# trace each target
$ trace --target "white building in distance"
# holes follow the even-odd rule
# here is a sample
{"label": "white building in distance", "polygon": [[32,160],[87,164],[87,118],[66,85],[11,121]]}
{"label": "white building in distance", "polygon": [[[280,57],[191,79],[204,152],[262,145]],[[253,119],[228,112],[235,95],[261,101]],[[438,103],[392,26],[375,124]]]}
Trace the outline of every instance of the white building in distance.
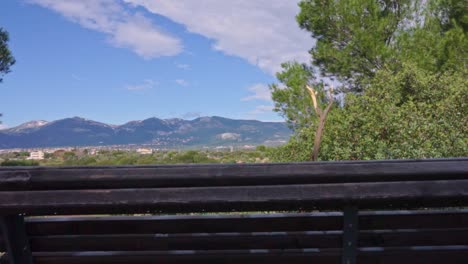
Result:
{"label": "white building in distance", "polygon": [[142,154],[152,154],[153,152],[153,150],[152,149],[142,148],[138,148],[136,151],[137,153]]}
{"label": "white building in distance", "polygon": [[30,160],[43,160],[44,158],[44,152],[42,151],[31,151],[30,154],[31,155],[27,158]]}

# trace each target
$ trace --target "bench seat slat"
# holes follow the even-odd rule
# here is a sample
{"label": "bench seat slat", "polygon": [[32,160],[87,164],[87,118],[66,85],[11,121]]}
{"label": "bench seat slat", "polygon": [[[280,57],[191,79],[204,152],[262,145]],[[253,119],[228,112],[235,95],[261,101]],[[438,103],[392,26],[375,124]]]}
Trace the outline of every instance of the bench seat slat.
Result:
{"label": "bench seat slat", "polygon": [[443,209],[439,210],[417,210],[409,211],[405,210],[401,211],[364,211],[359,213],[359,226],[360,230],[391,229],[420,229],[453,228],[468,228],[468,209]]}
{"label": "bench seat slat", "polygon": [[[178,249],[182,250],[223,249],[249,249],[261,246],[265,248],[298,248],[313,247],[322,248],[339,246],[341,239],[341,231],[313,231],[311,232],[295,232],[251,233],[176,234],[170,235],[159,234],[155,235],[146,234],[122,235],[84,235],[72,236],[68,235],[54,236],[30,237],[32,251],[73,251],[140,250],[173,250]],[[428,229],[424,230],[384,230],[360,231],[359,236],[359,246],[363,247],[415,246],[442,245],[468,245],[468,229]],[[0,252],[5,250],[5,245],[0,242]]]}
{"label": "bench seat slat", "polygon": [[160,234],[154,235],[98,235],[76,236],[57,236],[31,237],[31,245],[34,251],[106,251],[110,250],[121,251],[129,251],[170,250],[206,250],[247,249],[264,248],[273,249],[296,248],[325,248],[340,247],[341,243],[341,231],[335,231],[333,232],[291,232],[259,233],[187,234],[165,235]]}
{"label": "bench seat slat", "polygon": [[[26,218],[27,228],[28,233],[33,236],[44,235],[60,235],[64,234],[75,235],[98,234],[119,234],[192,233],[241,232],[306,231],[342,230],[342,212],[315,212],[313,213],[283,213],[232,215],[223,214],[219,215],[187,215],[165,216],[74,216],[62,217],[58,216]],[[387,229],[413,229],[458,228],[468,228],[468,209],[442,209],[444,210],[386,211],[360,211],[359,216],[360,230]]]}
{"label": "bench seat slat", "polygon": [[50,235],[61,235],[65,234],[72,235],[101,234],[154,234],[159,233],[163,234],[180,233],[209,233],[232,232],[271,232],[278,231],[282,232],[291,231],[316,230],[340,230],[342,227],[341,217],[340,213],[313,213],[309,214],[283,214],[261,215],[238,215],[234,216],[230,215],[214,216],[176,216],[172,217],[158,216],[138,216],[126,217],[112,216],[90,217],[41,217],[27,218],[27,231],[31,236]]}
{"label": "bench seat slat", "polygon": [[[340,246],[342,231],[313,231],[311,232],[285,232],[263,233],[245,233],[181,234],[165,235],[161,234],[153,235],[95,235],[30,237],[32,251],[107,251],[112,250],[116,251],[183,250],[209,250],[266,248],[271,249],[296,248],[331,248]],[[362,247],[425,246],[460,245],[468,245],[468,229],[432,229],[428,230],[383,230],[361,231],[359,235],[358,245]]]}
{"label": "bench seat slat", "polygon": [[129,212],[193,212],[214,211],[218,212],[236,210],[241,211],[272,210],[289,210],[321,208],[333,209],[340,208],[349,203],[356,203],[362,208],[409,206],[441,206],[445,205],[454,206],[468,203],[468,180],[452,180],[446,181],[364,183],[301,185],[253,186],[177,188],[147,189],[82,190],[6,192],[0,192],[0,213],[42,213],[88,214],[92,213]]}
{"label": "bench seat slat", "polygon": [[310,249],[294,249],[274,250],[265,249],[243,250],[201,250],[195,251],[191,250],[165,251],[137,251],[135,252],[127,251],[76,252],[61,252],[57,253],[43,252],[38,252],[34,254],[35,260],[37,264],[74,263],[171,263],[270,263],[307,263],[304,261],[319,261],[319,263],[335,263],[340,259],[341,249],[320,249],[312,248]]}
{"label": "bench seat slat", "polygon": [[[341,249],[313,249],[289,250],[267,250],[263,249],[251,250],[185,251],[144,251],[133,252],[129,251],[73,252],[61,252],[57,253],[43,252],[37,252],[33,254],[35,263],[40,264],[47,264],[66,263],[70,264],[81,263],[85,264],[104,263],[176,263],[180,264],[185,263],[191,263],[203,261],[203,263],[261,263],[295,263],[308,263],[312,262],[323,263],[340,263]],[[409,247],[374,248],[358,248],[358,263],[368,264],[375,263],[381,263],[385,264],[394,263],[408,264],[445,263],[466,263],[468,260],[468,246],[462,246],[455,245],[451,246]]]}

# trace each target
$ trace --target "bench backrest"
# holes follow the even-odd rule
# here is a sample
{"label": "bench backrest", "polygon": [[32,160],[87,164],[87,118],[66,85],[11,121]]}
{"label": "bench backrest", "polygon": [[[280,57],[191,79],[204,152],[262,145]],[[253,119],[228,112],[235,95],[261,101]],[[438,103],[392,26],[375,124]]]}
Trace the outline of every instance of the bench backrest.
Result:
{"label": "bench backrest", "polygon": [[[468,203],[468,159],[450,159],[423,161],[339,162],[284,164],[151,166],[38,168],[5,168],[0,170],[0,212],[5,240],[0,240],[0,250],[10,248],[10,263],[156,263],[192,263],[196,262],[225,263],[304,263],[316,260],[320,263],[383,263],[392,263],[396,260],[407,259],[409,263],[437,263],[432,261],[446,259],[459,263],[468,262],[468,211],[456,207],[466,207]],[[317,209],[341,212],[231,215],[222,214],[199,216],[106,216],[82,217],[71,216],[51,217],[29,217],[25,219],[20,215],[157,213],[253,211],[260,212],[273,210],[300,211]],[[452,207],[450,209],[423,211],[420,208]],[[388,211],[368,211],[382,208]]]}
{"label": "bench backrest", "polygon": [[[342,257],[343,225],[343,214],[339,212],[309,213],[258,215],[177,216],[165,217],[146,216],[132,217],[103,216],[99,217],[51,217],[27,218],[26,228],[32,253],[37,263],[182,263],[340,263]],[[358,218],[359,230],[357,236],[357,263],[467,263],[468,257],[468,210],[430,211],[394,211],[360,212]],[[0,252],[6,246],[0,242]]]}

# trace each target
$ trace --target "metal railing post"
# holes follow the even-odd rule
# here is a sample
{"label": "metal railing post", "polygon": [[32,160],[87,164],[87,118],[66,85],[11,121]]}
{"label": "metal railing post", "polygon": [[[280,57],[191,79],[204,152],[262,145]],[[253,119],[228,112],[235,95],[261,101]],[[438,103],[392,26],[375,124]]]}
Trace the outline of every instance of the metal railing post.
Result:
{"label": "metal railing post", "polygon": [[343,211],[343,235],[342,239],[343,243],[342,248],[342,264],[356,264],[357,254],[358,228],[358,208],[355,206],[346,206]]}

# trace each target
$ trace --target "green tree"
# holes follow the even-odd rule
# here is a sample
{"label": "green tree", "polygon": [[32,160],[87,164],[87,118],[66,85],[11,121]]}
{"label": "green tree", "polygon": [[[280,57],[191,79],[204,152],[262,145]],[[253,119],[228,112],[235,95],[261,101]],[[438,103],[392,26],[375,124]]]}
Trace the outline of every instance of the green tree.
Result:
{"label": "green tree", "polygon": [[9,36],[8,32],[4,30],[4,29],[0,27],[0,82],[2,82],[3,81],[2,76],[10,72],[10,68],[15,62],[15,60],[8,46]]}
{"label": "green tree", "polygon": [[[398,52],[395,56],[398,62],[397,66],[400,66],[402,62],[410,62],[415,63],[420,68],[437,73],[447,71],[462,71],[467,68],[468,45],[467,36],[466,38],[467,30],[466,0],[465,3],[465,13],[461,16],[460,7],[463,1],[453,0],[433,0],[427,2],[424,15],[424,21],[417,26],[402,32],[399,36],[395,46]],[[393,69],[398,70],[398,67]]]}
{"label": "green tree", "polygon": [[[465,104],[467,100],[466,63],[468,42],[466,36],[467,16],[461,1],[451,0],[407,1],[388,1],[366,0],[337,1],[304,0],[300,3],[301,11],[297,18],[300,26],[311,32],[317,43],[311,50],[312,62],[322,75],[339,79],[346,89],[356,93],[347,93],[343,100],[334,111],[330,112],[319,158],[323,160],[437,157],[467,156],[467,121],[468,111]],[[316,138],[317,117],[310,107],[310,99],[305,94],[304,86],[308,83],[315,82],[318,75],[305,66],[292,62],[283,64],[283,71],[276,75],[282,85],[271,85],[272,97],[275,102],[275,108],[295,130],[295,134],[288,144],[270,152],[270,157],[275,161],[306,160]],[[320,99],[325,100],[323,88]]]}
{"label": "green tree", "polygon": [[274,111],[279,112],[285,119],[290,128],[294,130],[299,130],[308,127],[314,123],[315,117],[312,102],[305,87],[306,84],[310,84],[316,86],[323,87],[323,85],[315,82],[313,70],[305,65],[294,62],[290,62],[282,64],[283,71],[278,73],[277,74],[277,78],[281,83],[283,85],[273,84],[269,86],[272,94],[272,99],[275,104]]}
{"label": "green tree", "polygon": [[327,117],[334,103],[333,91],[330,89],[327,97],[323,83],[317,82],[314,77],[312,68],[306,66],[298,63],[286,63],[282,65],[284,71],[277,74],[277,78],[284,84],[282,86],[274,84],[269,87],[272,93],[272,98],[275,103],[274,111],[279,112],[286,120],[289,126],[297,132],[306,129],[313,127],[315,131],[314,143],[310,149],[310,156],[312,160],[317,160],[323,134]]}
{"label": "green tree", "polygon": [[466,156],[468,152],[468,109],[466,105],[468,98],[468,82],[465,76],[468,72],[451,72],[435,73],[419,68],[415,64],[405,63],[397,74],[390,70],[383,70],[379,71],[366,92],[362,95],[348,94],[343,108],[330,116],[328,132],[323,140],[321,158],[325,160],[360,159],[430,158]]}
{"label": "green tree", "polygon": [[[0,27],[0,84],[3,80],[2,76],[10,72],[10,68],[15,62],[15,60],[10,51],[8,46],[9,36],[7,31]],[[2,117],[2,113],[0,113],[0,117]],[[0,123],[1,125],[1,120]]]}
{"label": "green tree", "polygon": [[[363,94],[348,94],[342,107],[330,112],[327,127],[327,131],[324,135],[319,156],[319,160],[351,160],[448,157],[466,156],[468,152],[468,109],[466,105],[468,98],[468,82],[466,78],[468,71],[435,73],[422,69],[411,63],[405,63],[396,75],[392,70],[385,69],[378,71],[371,84]],[[310,127],[296,132],[296,136],[291,139],[286,145],[272,151],[270,155],[273,161],[302,161],[311,160],[308,156],[314,137],[314,128]]]}
{"label": "green tree", "polygon": [[390,61],[394,59],[395,50],[394,45],[399,32],[416,20],[421,1],[409,0],[355,0],[343,1],[303,0],[299,4],[301,10],[297,17],[300,27],[310,32],[316,43],[310,51],[314,64],[324,76],[335,77],[349,89],[353,91],[362,91],[368,79],[373,77],[376,71],[380,69]]}

